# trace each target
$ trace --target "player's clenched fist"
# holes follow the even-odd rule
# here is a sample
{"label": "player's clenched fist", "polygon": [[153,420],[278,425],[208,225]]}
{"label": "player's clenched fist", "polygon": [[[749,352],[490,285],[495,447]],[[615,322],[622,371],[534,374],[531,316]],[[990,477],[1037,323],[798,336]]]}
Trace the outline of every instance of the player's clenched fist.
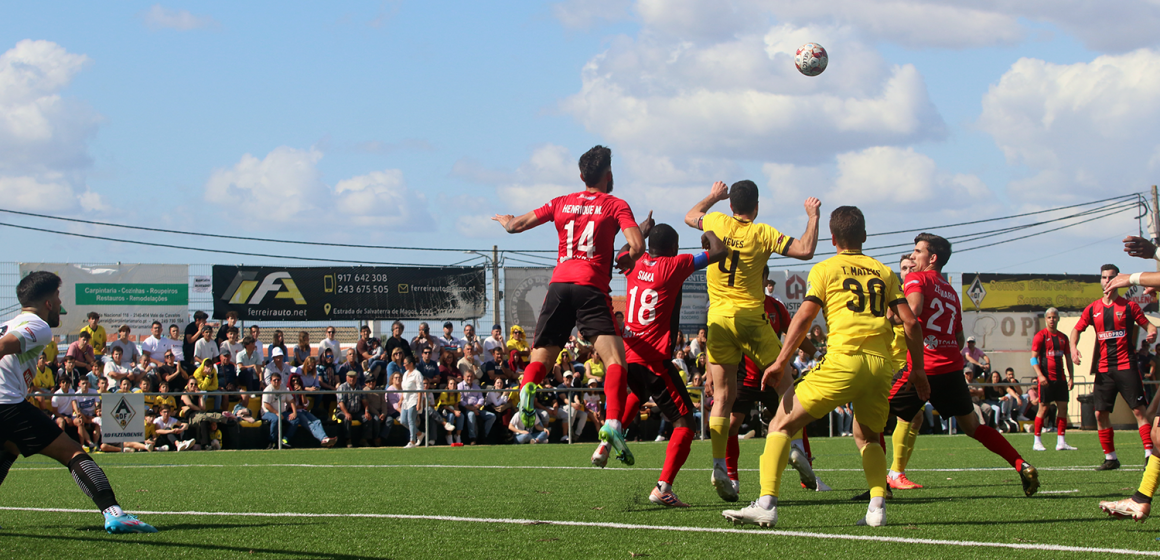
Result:
{"label": "player's clenched fist", "polygon": [[809,197],[804,201],[804,206],[808,217],[812,218],[816,218],[819,216],[820,208],[820,200],[815,197]]}
{"label": "player's clenched fist", "polygon": [[725,182],[718,181],[713,184],[711,191],[711,195],[718,201],[729,199],[729,189]]}

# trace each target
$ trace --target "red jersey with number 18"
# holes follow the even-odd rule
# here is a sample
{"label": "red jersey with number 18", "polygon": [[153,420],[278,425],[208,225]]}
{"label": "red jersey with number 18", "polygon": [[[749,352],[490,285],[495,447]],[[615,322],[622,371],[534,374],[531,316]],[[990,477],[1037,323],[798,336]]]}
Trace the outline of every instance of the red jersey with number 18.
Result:
{"label": "red jersey with number 18", "polygon": [[[934,270],[911,272],[906,278],[903,294],[922,293],[924,302],[923,307],[916,315],[922,329],[924,349],[924,366],[927,376],[951,373],[963,374],[964,360],[959,348],[956,333],[963,330],[960,312],[961,308],[960,299],[952,286],[944,280],[939,272]],[[913,367],[908,355],[908,367]]]}
{"label": "red jersey with number 18", "polygon": [[555,222],[559,237],[558,258],[551,281],[590,286],[600,289],[605,293],[609,293],[613,262],[615,238],[618,231],[637,226],[631,210],[626,202],[609,194],[582,191],[553,199],[534,211],[540,224],[549,221]]}
{"label": "red jersey with number 18", "polygon": [[672,257],[646,255],[638,260],[634,268],[627,276],[628,295],[626,305],[624,342],[627,362],[632,363],[651,363],[672,359],[671,334],[674,330],[674,320],[679,318],[674,312],[680,299],[683,282],[695,270],[694,255],[682,254]]}

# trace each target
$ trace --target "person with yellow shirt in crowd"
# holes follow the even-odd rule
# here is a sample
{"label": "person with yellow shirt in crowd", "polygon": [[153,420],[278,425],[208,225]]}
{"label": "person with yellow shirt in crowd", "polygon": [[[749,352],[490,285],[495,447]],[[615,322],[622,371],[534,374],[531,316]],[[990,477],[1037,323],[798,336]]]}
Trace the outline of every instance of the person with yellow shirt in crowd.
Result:
{"label": "person with yellow shirt in crowd", "polygon": [[[713,465],[712,483],[724,501],[738,501],[738,491],[726,472],[731,411],[737,394],[737,368],[746,355],[767,375],[782,346],[766,316],[764,306],[765,297],[762,272],[771,254],[775,253],[800,260],[812,260],[817,244],[820,201],[812,196],[803,202],[807,217],[806,231],[796,239],[769,225],[754,222],[759,212],[758,187],[753,181],[741,180],[729,187],[723,182],[714,182],[709,195],[686,213],[685,221],[690,227],[715,234],[727,246],[727,257],[716,265],[706,268],[706,281],[710,304],[707,317],[707,385],[714,396],[709,420]],[[710,211],[713,205],[728,198],[732,215]],[[783,395],[791,387],[788,374],[784,383],[776,389]]]}
{"label": "person with yellow shirt in crowd", "polygon": [[89,312],[87,316],[88,324],[80,329],[80,332],[90,334],[90,343],[93,349],[93,353],[97,361],[102,361],[105,353],[107,338],[107,333],[103,326],[99,325],[100,319],[100,315],[95,312]]}
{"label": "person with yellow shirt in crowd", "polygon": [[32,401],[38,408],[45,410],[51,410],[51,396],[57,385],[54,373],[53,368],[48,365],[45,353],[41,353],[37,363],[37,372],[33,380],[31,389],[33,394]]}
{"label": "person with yellow shirt in crowd", "polygon": [[526,335],[522,327],[518,325],[511,326],[511,333],[506,345],[507,352],[509,357],[509,366],[512,371],[521,374],[528,362],[530,355],[530,348],[526,340]]}
{"label": "person with yellow shirt in crowd", "polygon": [[[207,392],[218,391],[219,387],[217,370],[211,358],[204,358],[194,373],[194,379],[196,380],[198,389]],[[221,396],[206,396],[206,407],[207,411],[220,412],[221,408]],[[212,403],[212,407],[208,405]]]}
{"label": "person with yellow shirt in crowd", "polygon": [[601,358],[596,352],[592,352],[592,357],[588,360],[585,363],[584,383],[588,383],[588,381],[594,379],[599,382],[603,382],[606,374],[605,366]]}
{"label": "person with yellow shirt in crowd", "polygon": [[[161,408],[168,406],[172,410],[176,410],[176,400],[174,396],[155,396],[153,402],[154,409],[160,413]],[[159,383],[158,392],[163,393],[169,393],[169,384],[166,380]]]}
{"label": "person with yellow shirt in crowd", "polygon": [[444,424],[448,431],[446,438],[448,445],[456,447],[462,446],[461,437],[461,432],[464,426],[464,417],[459,407],[462,395],[458,392],[458,380],[450,377],[447,381],[447,391],[440,393],[437,404],[437,409],[444,420]]}

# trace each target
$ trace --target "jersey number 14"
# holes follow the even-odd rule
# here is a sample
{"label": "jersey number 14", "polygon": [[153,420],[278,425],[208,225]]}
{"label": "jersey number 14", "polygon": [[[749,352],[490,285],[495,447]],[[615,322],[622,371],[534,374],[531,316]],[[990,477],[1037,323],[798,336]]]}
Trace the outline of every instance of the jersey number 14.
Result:
{"label": "jersey number 14", "polygon": [[[576,245],[575,248],[576,252],[584,254],[587,258],[591,259],[594,254],[594,228],[595,222],[589,220],[586,224],[580,235],[579,239],[575,241]],[[566,258],[573,258],[574,254],[573,249],[575,224],[575,220],[570,220],[563,226],[567,233],[566,250]]]}

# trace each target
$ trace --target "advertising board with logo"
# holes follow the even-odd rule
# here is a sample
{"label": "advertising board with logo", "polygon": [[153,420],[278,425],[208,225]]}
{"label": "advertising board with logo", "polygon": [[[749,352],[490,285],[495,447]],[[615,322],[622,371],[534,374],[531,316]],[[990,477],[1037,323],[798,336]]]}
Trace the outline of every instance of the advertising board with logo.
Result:
{"label": "advertising board with logo", "polygon": [[483,315],[486,288],[485,269],[481,267],[315,267],[287,268],[214,265],[213,274],[214,319],[223,319],[229,311],[236,311],[242,320],[289,320],[293,321],[372,320],[473,319]]}
{"label": "advertising board with logo", "polygon": [[135,442],[141,442],[145,440],[144,426],[146,410],[143,393],[102,393],[101,398],[101,425],[102,441],[108,443]]}
{"label": "advertising board with logo", "polygon": [[[1045,274],[962,274],[964,310],[1026,312],[1040,312],[1053,306],[1061,312],[1078,312],[1094,301],[1103,297],[1099,274],[1075,275]],[[1145,311],[1157,310],[1156,297],[1143,294],[1143,289],[1137,286],[1121,291],[1121,295],[1135,302]]]}
{"label": "advertising board with logo", "polygon": [[504,333],[505,338],[509,336],[511,326],[518,325],[523,328],[529,343],[534,339],[534,333],[538,315],[542,307],[554,268],[534,267],[504,267],[504,310],[508,332]]}

